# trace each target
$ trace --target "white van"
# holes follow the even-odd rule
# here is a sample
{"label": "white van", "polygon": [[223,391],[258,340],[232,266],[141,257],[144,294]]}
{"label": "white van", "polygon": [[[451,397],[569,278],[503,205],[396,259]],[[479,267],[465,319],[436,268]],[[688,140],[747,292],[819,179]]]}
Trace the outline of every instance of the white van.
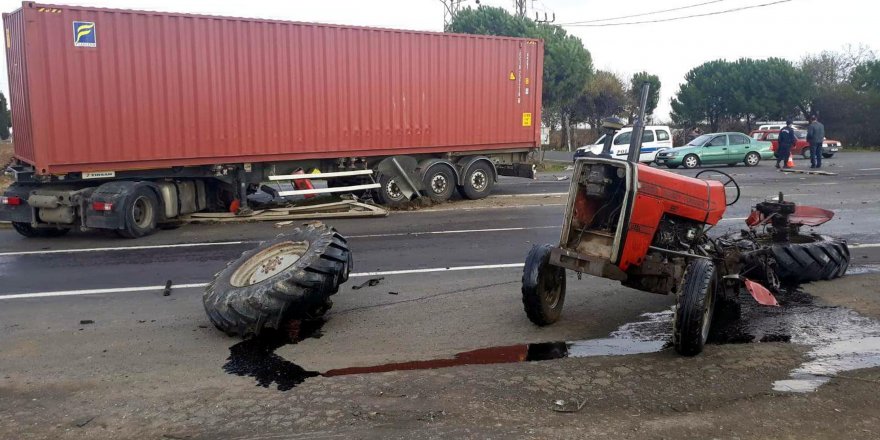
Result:
{"label": "white van", "polygon": [[[659,150],[673,147],[671,132],[668,126],[646,126],[642,138],[642,143],[639,161],[648,164],[654,161]],[[625,127],[616,133],[612,142],[611,154],[613,158],[621,159],[625,160],[629,152],[629,147],[632,135],[633,127]],[[587,152],[592,152],[599,155],[602,151],[606,135],[602,135],[594,144],[584,146],[577,149],[574,155],[574,159],[585,156]]]}

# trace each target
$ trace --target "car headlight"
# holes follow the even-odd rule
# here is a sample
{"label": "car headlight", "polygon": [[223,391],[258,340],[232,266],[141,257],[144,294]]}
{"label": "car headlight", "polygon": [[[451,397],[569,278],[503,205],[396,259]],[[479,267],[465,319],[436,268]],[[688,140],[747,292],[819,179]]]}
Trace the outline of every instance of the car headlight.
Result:
{"label": "car headlight", "polygon": [[664,152],[665,157],[667,157],[672,158],[677,156],[677,152],[671,151],[667,152]]}

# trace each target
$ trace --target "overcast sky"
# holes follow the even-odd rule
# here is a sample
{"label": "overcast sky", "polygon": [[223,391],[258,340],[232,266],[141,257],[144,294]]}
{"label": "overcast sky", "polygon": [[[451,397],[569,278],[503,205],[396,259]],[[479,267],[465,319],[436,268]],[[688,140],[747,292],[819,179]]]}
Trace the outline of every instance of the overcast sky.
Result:
{"label": "overcast sky", "polygon": [[[732,60],[742,57],[764,58],[774,56],[797,60],[808,53],[839,49],[846,44],[864,44],[880,50],[880,32],[877,28],[877,18],[880,14],[880,2],[868,0],[791,0],[780,4],[718,15],[675,21],[624,26],[592,27],[565,26],[567,30],[580,37],[591,54],[596,68],[613,71],[625,77],[642,70],[657,74],[662,81],[661,100],[656,116],[665,119],[669,111],[669,103],[687,71],[705,61],[722,58]],[[208,14],[439,31],[443,28],[443,7],[439,0],[262,0],[236,1],[207,0],[82,0],[52,2],[62,4]],[[626,21],[658,20],[769,3],[777,0],[634,0],[610,2],[605,0],[527,0],[531,11],[555,13],[557,24],[624,16],[709,2],[699,7],[621,20]],[[0,11],[10,12],[22,6],[20,1],[0,0]],[[0,74],[0,88],[8,96],[8,81],[4,56]],[[483,5],[502,6],[512,10],[514,0],[482,0]],[[475,0],[467,0],[465,4],[475,5]]]}

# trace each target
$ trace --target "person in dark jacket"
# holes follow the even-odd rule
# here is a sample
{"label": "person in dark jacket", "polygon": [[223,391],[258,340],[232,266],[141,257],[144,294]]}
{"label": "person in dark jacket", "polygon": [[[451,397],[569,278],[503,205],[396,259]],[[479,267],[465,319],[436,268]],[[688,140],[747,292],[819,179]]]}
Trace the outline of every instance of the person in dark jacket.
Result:
{"label": "person in dark jacket", "polygon": [[781,129],[779,134],[776,153],[776,168],[780,168],[780,163],[782,163],[785,168],[790,168],[787,164],[791,151],[797,140],[795,132],[792,126],[792,122],[789,118],[786,122],[786,126]]}
{"label": "person in dark jacket", "polygon": [[807,132],[807,140],[809,144],[811,164],[810,168],[820,168],[822,160],[822,147],[825,137],[824,125],[818,121],[817,115],[813,114],[810,118],[810,123]]}

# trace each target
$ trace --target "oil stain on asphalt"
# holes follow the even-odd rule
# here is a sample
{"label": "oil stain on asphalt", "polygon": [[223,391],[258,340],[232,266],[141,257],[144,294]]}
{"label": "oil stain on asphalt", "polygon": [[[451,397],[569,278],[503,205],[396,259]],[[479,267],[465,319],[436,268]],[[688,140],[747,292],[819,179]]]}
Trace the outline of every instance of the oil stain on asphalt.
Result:
{"label": "oil stain on asphalt", "polygon": [[[371,366],[334,369],[325,372],[309,371],[275,354],[276,348],[311,337],[319,337],[323,321],[292,321],[284,332],[268,332],[232,346],[224,370],[231,374],[253,377],[259,386],[268,387],[276,383],[279,390],[287,391],[311,377],[322,376],[326,377],[394,371],[443,368],[456,366],[541,361],[571,357],[610,356],[657,352],[670,346],[672,328],[673,310],[642,314],[639,320],[622,326],[606,338],[585,340],[511,345],[478,349],[459,353],[451,358],[410,361]],[[880,366],[880,323],[846,308],[815,304],[811,296],[800,291],[792,291],[779,295],[781,307],[762,307],[749,298],[742,298],[735,313],[717,312],[709,339],[710,344],[785,342],[810,346],[806,362],[791,372],[789,379],[775,381],[773,390],[787,392],[811,392],[840,373],[852,370]]]}

